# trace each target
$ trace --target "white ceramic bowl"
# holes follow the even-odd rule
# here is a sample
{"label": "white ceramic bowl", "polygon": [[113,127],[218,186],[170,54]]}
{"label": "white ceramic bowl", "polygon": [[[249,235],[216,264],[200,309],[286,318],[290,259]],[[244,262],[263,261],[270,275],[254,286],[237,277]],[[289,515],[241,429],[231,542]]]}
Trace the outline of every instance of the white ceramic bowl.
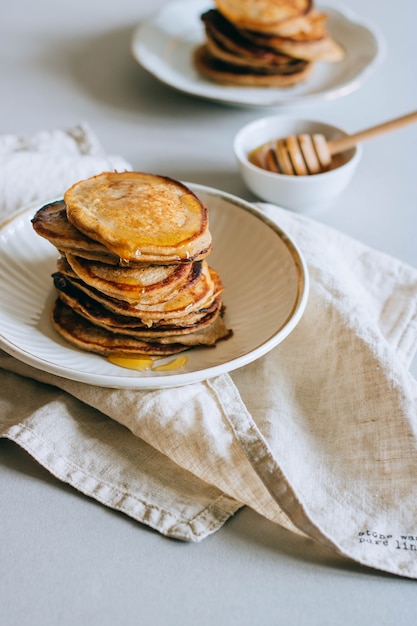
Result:
{"label": "white ceramic bowl", "polygon": [[291,176],[274,173],[256,166],[248,160],[248,154],[254,149],[264,143],[296,133],[321,133],[328,139],[344,136],[346,132],[334,126],[322,122],[277,115],[259,119],[250,123],[242,128],[237,134],[234,141],[234,151],[241,174],[248,188],[257,196],[263,200],[294,211],[306,213],[315,212],[328,207],[335,198],[343,191],[350,181],[362,155],[362,149],[360,145],[346,152],[346,162],[330,171],[314,175],[304,176]]}

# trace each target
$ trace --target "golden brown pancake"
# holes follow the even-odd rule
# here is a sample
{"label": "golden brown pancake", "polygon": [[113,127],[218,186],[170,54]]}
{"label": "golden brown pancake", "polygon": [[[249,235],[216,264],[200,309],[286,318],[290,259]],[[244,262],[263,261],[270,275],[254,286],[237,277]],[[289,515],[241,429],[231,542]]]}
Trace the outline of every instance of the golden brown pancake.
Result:
{"label": "golden brown pancake", "polygon": [[334,62],[340,62],[345,56],[345,52],[341,46],[329,35],[326,26],[327,15],[323,13],[312,12],[310,16],[305,19],[304,27],[297,31],[290,34],[284,35],[258,32],[245,30],[243,36],[256,46],[265,47],[280,53],[285,54],[297,59],[309,61]]}
{"label": "golden brown pancake", "polygon": [[117,355],[141,355],[164,356],[178,353],[185,350],[189,347],[182,344],[160,344],[156,342],[147,342],[128,335],[113,333],[91,323],[76,313],[58,298],[54,304],[51,314],[52,325],[63,338],[80,349],[106,356]]}
{"label": "golden brown pancake", "polygon": [[215,4],[217,8],[227,19],[235,24],[240,28],[259,30],[263,28],[271,29],[275,24],[298,17],[310,11],[313,0],[215,0]]}
{"label": "golden brown pancake", "polygon": [[198,260],[203,258],[211,251],[211,238],[208,226],[208,209],[189,188],[181,183],[167,177],[139,172],[106,172],[77,183],[64,192],[68,221],[85,235],[99,242],[125,262],[145,262],[174,263],[180,261]]}
{"label": "golden brown pancake", "polygon": [[191,274],[196,277],[201,269],[201,261],[190,263],[163,265],[147,264],[124,266],[116,266],[85,259],[67,253],[66,257],[60,259],[58,263],[58,269],[67,274],[77,277],[90,286],[108,296],[124,300],[134,305],[139,303],[146,304],[152,304],[167,300],[179,289],[189,282]]}
{"label": "golden brown pancake", "polygon": [[86,236],[79,231],[67,220],[66,207],[64,200],[60,200],[45,205],[38,210],[32,220],[32,225],[37,234],[51,242],[58,250],[78,255],[88,259],[96,259],[106,263],[119,264],[120,258],[109,251],[101,244]]}
{"label": "golden brown pancake", "polygon": [[148,339],[154,337],[161,337],[184,334],[189,334],[211,325],[222,309],[220,296],[217,296],[210,307],[199,311],[200,315],[198,319],[187,325],[181,325],[177,319],[168,321],[164,324],[155,323],[151,327],[141,324],[141,320],[136,317],[127,314],[115,313],[107,308],[99,301],[93,298],[86,292],[79,288],[77,283],[69,280],[59,273],[54,273],[54,282],[59,298],[77,313],[92,323],[105,328],[111,331],[126,334],[132,334],[141,338]]}
{"label": "golden brown pancake", "polygon": [[221,61],[235,65],[243,65],[249,67],[260,68],[273,67],[275,73],[288,73],[289,68],[295,70],[297,64],[301,69],[302,63],[285,54],[280,53],[267,47],[262,47],[251,42],[249,38],[244,36],[244,32],[240,30],[222,16],[219,11],[212,9],[202,14],[201,18],[205,27],[207,47],[211,55]]}
{"label": "golden brown pancake", "polygon": [[219,340],[225,338],[231,334],[226,328],[222,318],[222,309],[219,297],[217,298],[216,307],[210,312],[204,315],[199,322],[195,323],[188,327],[182,327],[175,324],[170,326],[161,326],[155,325],[150,328],[141,324],[137,318],[112,313],[99,303],[91,298],[85,293],[67,281],[59,280],[58,298],[75,313],[79,315],[95,326],[102,328],[112,333],[127,335],[147,342],[167,344],[180,343],[187,346],[206,345],[213,345]]}
{"label": "golden brown pancake", "polygon": [[210,50],[214,47],[218,49],[226,61],[232,58],[235,60],[241,59],[243,63],[247,63],[252,62],[257,65],[287,65],[289,58],[287,55],[283,55],[267,48],[262,48],[253,43],[233,24],[229,21],[216,9],[210,9],[201,15],[201,19],[204,24],[207,42]]}
{"label": "golden brown pancake", "polygon": [[[65,195],[67,200],[51,203],[39,209],[32,220],[34,230],[53,244],[60,253],[53,279],[57,294],[50,319],[58,333],[70,343],[82,349],[107,356],[133,355],[163,356],[177,353],[194,346],[212,346],[231,335],[223,320],[224,307],[222,301],[223,285],[217,272],[209,267],[205,258],[211,250],[211,236],[208,227],[208,215],[206,206],[183,184],[161,176],[128,172],[121,176],[107,172],[71,187]],[[135,249],[135,258],[128,255]],[[70,222],[69,214],[76,224]]]}
{"label": "golden brown pancake", "polygon": [[[217,273],[205,264],[194,281],[192,276],[190,282],[176,293],[171,299],[159,303],[148,305],[140,303],[133,305],[125,301],[108,296],[89,286],[79,279],[66,276],[66,281],[82,291],[101,304],[110,311],[116,314],[127,315],[140,320],[142,324],[149,326],[162,320],[168,320],[181,319],[190,314],[210,306],[212,302],[222,291],[223,287]],[[53,275],[56,285],[62,274],[58,272]]]}
{"label": "golden brown pancake", "polygon": [[301,64],[288,65],[284,73],[281,69],[275,69],[269,66],[257,67],[255,68],[249,65],[243,65],[239,63],[234,64],[229,62],[225,62],[212,55],[206,43],[194,50],[194,63],[199,72],[207,78],[217,83],[229,86],[262,87],[274,87],[285,88],[293,86],[305,79],[309,74],[312,68],[311,64],[307,62]]}
{"label": "golden brown pancake", "polygon": [[187,348],[199,346],[214,346],[218,341],[231,337],[231,331],[227,329],[222,318],[222,313],[220,309],[212,317],[209,323],[199,326],[194,326],[191,330],[178,328],[160,330],[156,329],[151,330],[141,327],[125,328],[116,317],[106,326],[105,320],[110,318],[105,316],[97,324],[97,318],[90,319],[87,305],[87,315],[85,312],[86,308],[80,305],[80,301],[76,301],[75,308],[70,298],[60,296],[55,302],[51,313],[51,317],[54,327],[66,340],[83,349],[108,356],[112,354],[151,354],[156,356],[160,355],[177,353]]}
{"label": "golden brown pancake", "polygon": [[340,62],[345,56],[345,51],[329,34],[326,23],[328,18],[327,14],[315,11],[312,0],[215,0],[216,8],[204,12],[201,17],[205,30],[205,41],[194,50],[193,57],[194,65],[201,75],[210,80],[226,86],[265,87],[287,88],[298,84],[308,78],[315,62]]}

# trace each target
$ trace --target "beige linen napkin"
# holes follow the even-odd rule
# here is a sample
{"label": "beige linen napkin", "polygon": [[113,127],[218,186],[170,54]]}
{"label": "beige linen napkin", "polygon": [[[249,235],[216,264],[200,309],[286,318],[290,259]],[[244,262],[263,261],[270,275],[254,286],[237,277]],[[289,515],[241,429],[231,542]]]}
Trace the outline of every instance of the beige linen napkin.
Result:
{"label": "beige linen napkin", "polygon": [[284,342],[260,360],[237,371],[198,384],[157,391],[140,391],[101,389],[55,377],[25,365],[3,353],[0,357],[2,372],[0,427],[3,435],[16,441],[56,476],[107,505],[120,510],[170,536],[197,541],[215,530],[243,504],[290,530],[308,536],[365,565],[409,577],[417,578],[417,429],[416,414],[417,384],[408,369],[417,346],[417,271],[396,260],[372,250],[315,221],[265,204],[262,209],[298,242],[310,269],[311,287],[307,309],[299,325]]}

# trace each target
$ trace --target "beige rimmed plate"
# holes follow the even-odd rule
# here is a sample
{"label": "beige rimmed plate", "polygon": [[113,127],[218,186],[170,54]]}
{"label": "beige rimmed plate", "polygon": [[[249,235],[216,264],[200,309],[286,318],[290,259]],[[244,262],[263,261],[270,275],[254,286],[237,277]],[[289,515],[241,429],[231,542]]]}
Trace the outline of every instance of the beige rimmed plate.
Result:
{"label": "beige rimmed plate", "polygon": [[[210,265],[218,271],[225,286],[226,324],[233,329],[233,337],[218,344],[215,348],[198,348],[187,351],[188,363],[180,370],[156,372],[149,370],[140,372],[113,365],[103,357],[79,350],[64,341],[51,326],[49,319],[50,309],[55,296],[50,274],[55,270],[57,253],[53,246],[34,232],[30,221],[40,204],[28,207],[4,225],[0,231],[0,347],[13,356],[34,367],[65,378],[95,385],[116,388],[156,389],[190,384],[239,368],[263,356],[286,338],[302,317],[308,297],[308,272],[302,256],[295,243],[277,226],[271,222],[254,206],[232,195],[203,186],[187,183],[208,206],[214,247],[209,259]],[[158,360],[158,364],[169,362],[173,357]]]}
{"label": "beige rimmed plate", "polygon": [[376,27],[355,14],[349,7],[339,6],[337,10],[333,7],[321,6],[316,7],[328,15],[328,29],[332,36],[346,51],[346,58],[341,63],[316,63],[308,79],[290,88],[237,87],[220,85],[201,77],[192,64],[193,49],[204,41],[204,29],[200,17],[203,12],[214,7],[208,0],[179,0],[165,5],[138,26],[133,35],[131,46],[133,56],[138,63],[161,82],[181,92],[230,105],[249,107],[274,107],[306,105],[323,100],[332,100],[346,95],[358,89],[373,73],[385,57],[385,39]]}

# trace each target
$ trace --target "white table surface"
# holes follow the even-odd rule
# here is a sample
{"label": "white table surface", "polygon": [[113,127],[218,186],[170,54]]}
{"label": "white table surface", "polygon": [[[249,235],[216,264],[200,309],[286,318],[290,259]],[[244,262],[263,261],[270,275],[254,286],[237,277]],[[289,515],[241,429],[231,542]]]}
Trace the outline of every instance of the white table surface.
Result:
{"label": "white table surface", "polygon": [[[0,623],[5,626],[130,625],[268,626],[278,624],[307,625],[402,625],[415,623],[415,582],[358,567],[271,524],[247,509],[242,510],[217,533],[197,545],[169,540],[59,483],[14,444],[0,440]],[[122,154],[135,168],[213,186],[252,200],[240,179],[232,152],[232,138],[240,127],[255,118],[278,111],[234,108],[180,94],[150,77],[130,56],[130,41],[135,26],[154,9],[164,4],[161,0],[92,1],[12,0],[0,13],[0,133],[31,134],[43,129],[68,128],[83,120],[89,123],[108,152]],[[362,162],[348,190],[318,219],[362,241],[417,267],[417,125],[365,143]],[[387,42],[387,56],[382,66],[359,90],[343,98],[291,111],[297,115],[321,119],[354,131],[415,109],[417,101],[415,54],[417,6],[414,1],[349,0],[350,8],[379,27]]]}

